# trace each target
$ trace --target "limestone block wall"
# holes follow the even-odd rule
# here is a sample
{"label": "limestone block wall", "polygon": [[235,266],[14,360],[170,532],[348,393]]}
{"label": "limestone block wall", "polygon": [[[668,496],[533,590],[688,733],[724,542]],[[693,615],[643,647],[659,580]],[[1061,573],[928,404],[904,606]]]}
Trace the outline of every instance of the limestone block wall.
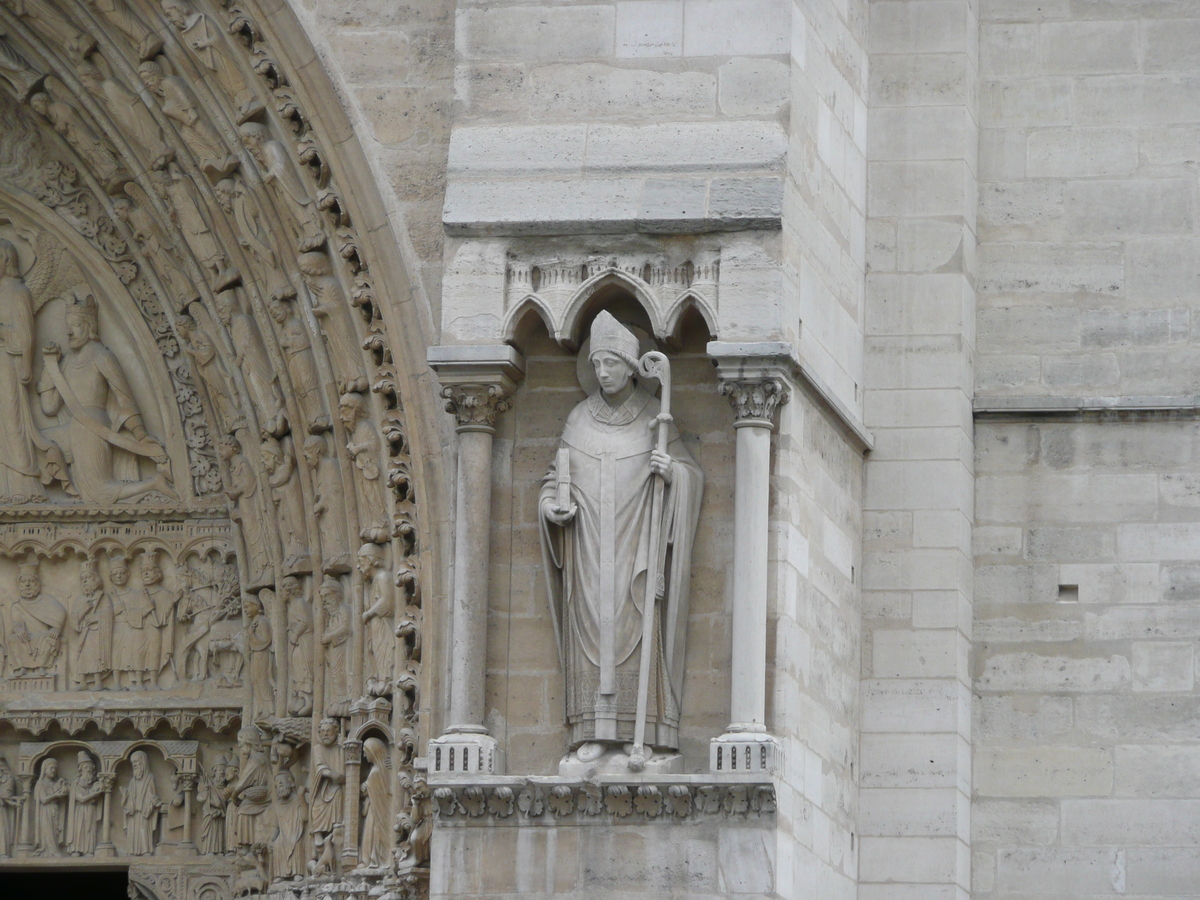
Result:
{"label": "limestone block wall", "polygon": [[1200,383],[1194,303],[1200,284],[1200,238],[1195,230],[1197,196],[1196,163],[1200,158],[1200,54],[1200,11],[1190,4],[1040,3],[988,0],[981,4],[981,79],[979,313],[980,349],[978,386],[981,396],[1155,396],[1193,394]]}
{"label": "limestone block wall", "polygon": [[863,645],[859,897],[863,900],[908,897],[952,898],[970,889],[970,763],[971,529],[974,513],[972,392],[975,342],[975,268],[978,27],[976,5],[964,0],[876,0],[870,4],[870,110],[868,118],[868,271],[866,279],[866,422],[877,442],[867,461],[864,508]]}
{"label": "limestone block wall", "polygon": [[981,421],[978,426],[974,702],[974,891],[975,900],[1047,894],[1063,897],[1126,895],[1165,897],[1194,895],[1200,844],[1195,825],[1200,789],[1196,779],[1200,748],[1195,667],[1200,599],[1196,552],[1200,515],[1195,468],[1200,448],[1200,427],[1192,420],[1135,420],[1115,417],[1109,420]]}
{"label": "limestone block wall", "polygon": [[863,463],[861,450],[805,391],[795,390],[790,401],[780,408],[778,433],[773,450],[771,559],[773,571],[768,649],[768,729],[781,740],[784,762],[776,788],[778,803],[778,896],[787,897],[855,898],[859,859],[858,829],[859,677],[862,624],[859,587],[861,574]]}
{"label": "limestone block wall", "polygon": [[792,2],[789,137],[783,226],[785,287],[779,326],[781,336],[795,343],[803,356],[847,407],[861,412],[863,393],[863,331],[867,196],[867,3],[863,0],[837,3],[826,0]]}
{"label": "limestone block wall", "polygon": [[629,0],[589,3],[461,2],[457,12],[456,122],[450,150],[446,224],[451,231],[512,228],[546,234],[633,230],[684,232],[777,222],[784,152],[790,11],[786,0]]}

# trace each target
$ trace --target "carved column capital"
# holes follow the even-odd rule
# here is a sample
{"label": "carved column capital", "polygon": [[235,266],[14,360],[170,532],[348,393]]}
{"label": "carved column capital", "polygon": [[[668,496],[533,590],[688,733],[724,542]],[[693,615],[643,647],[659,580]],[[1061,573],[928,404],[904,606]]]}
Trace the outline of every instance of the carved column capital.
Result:
{"label": "carved column capital", "polygon": [[476,431],[480,430],[493,431],[497,416],[511,408],[511,394],[502,385],[493,383],[455,383],[442,388],[441,395],[447,400],[446,411],[455,415],[458,431]]}
{"label": "carved column capital", "polygon": [[790,398],[790,392],[783,377],[759,376],[722,379],[719,385],[719,390],[722,395],[726,396],[734,410],[737,423],[770,422],[777,407],[786,403]]}

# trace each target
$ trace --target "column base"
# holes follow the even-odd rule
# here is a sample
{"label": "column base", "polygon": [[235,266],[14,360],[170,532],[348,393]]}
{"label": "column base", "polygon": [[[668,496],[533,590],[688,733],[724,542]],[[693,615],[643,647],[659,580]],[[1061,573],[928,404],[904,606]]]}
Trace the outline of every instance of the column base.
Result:
{"label": "column base", "polygon": [[496,738],[486,734],[462,733],[450,733],[430,741],[427,753],[430,775],[462,774],[503,774],[503,753]]}
{"label": "column base", "polygon": [[778,775],[782,766],[782,748],[776,738],[764,732],[730,732],[710,740],[710,772],[725,774],[754,773],[766,775]]}

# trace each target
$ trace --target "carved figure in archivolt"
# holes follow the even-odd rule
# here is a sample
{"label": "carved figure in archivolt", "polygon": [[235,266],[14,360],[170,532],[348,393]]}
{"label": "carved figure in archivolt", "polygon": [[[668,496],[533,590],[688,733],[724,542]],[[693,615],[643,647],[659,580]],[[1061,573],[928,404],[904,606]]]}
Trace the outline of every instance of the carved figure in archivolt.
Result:
{"label": "carved figure in archivolt", "polygon": [[141,59],[148,59],[155,55],[162,48],[162,40],[145,25],[130,8],[126,0],[87,0],[91,5],[120,32],[126,37],[138,52]]}
{"label": "carved figure in archivolt", "polygon": [[215,342],[207,332],[200,328],[195,319],[189,315],[179,315],[175,319],[176,330],[185,351],[194,363],[194,371],[200,376],[217,415],[219,429],[224,433],[230,433],[245,423],[235,399],[236,391],[232,380],[218,353]]}
{"label": "carved figure in archivolt", "polygon": [[5,36],[0,35],[0,75],[7,79],[17,91],[18,99],[22,101],[39,88],[44,81],[45,75],[33,67]]}
{"label": "carved figure in archivolt", "polygon": [[164,808],[163,802],[158,796],[147,753],[141,750],[135,750],[130,757],[132,771],[129,783],[123,789],[122,802],[129,855],[140,856],[153,854],[157,844],[157,827]]}
{"label": "carved figure in archivolt", "polygon": [[252,316],[242,310],[236,290],[228,290],[217,294],[216,299],[219,320],[228,331],[232,344],[236,360],[261,419],[272,418],[283,406],[283,398],[258,327]]}
{"label": "carved figure in archivolt", "polygon": [[149,551],[142,559],[141,566],[142,585],[153,611],[151,618],[157,633],[157,657],[154,661],[153,675],[161,677],[169,668],[177,679],[178,673],[174,655],[177,613],[181,592],[167,588],[163,583],[163,573],[154,553]]}
{"label": "carved figure in archivolt", "polygon": [[132,137],[135,150],[144,149],[149,155],[149,162],[157,169],[161,169],[174,156],[174,152],[164,140],[162,131],[154,116],[139,96],[113,75],[99,55],[93,55],[80,61],[76,69],[79,80],[94,97],[103,104],[124,133]]}
{"label": "carved figure in archivolt", "polygon": [[0,756],[0,857],[10,858],[18,841],[17,828],[17,815],[21,800],[21,793],[16,779],[6,759]]}
{"label": "carved figure in archivolt", "polygon": [[196,798],[201,810],[201,817],[199,851],[205,855],[215,855],[225,853],[227,849],[226,838],[226,812],[228,807],[226,768],[227,763],[224,757],[219,757],[212,767],[210,776],[205,776],[202,770]]}
{"label": "carved figure in archivolt", "polygon": [[[635,376],[639,360],[639,339],[604,311],[593,322],[588,357],[597,387],[568,415],[555,464],[551,466],[539,496],[542,545],[552,611],[566,677],[566,709],[572,744],[629,742],[634,738],[647,571],[652,568],[662,573],[653,593],[660,597],[654,611],[645,743],[662,748],[678,748],[679,701],[682,686],[691,558],[703,486],[703,474],[672,426],[665,454],[654,445],[660,404]],[[658,560],[648,560],[655,476],[665,481],[658,532],[663,536]]]}
{"label": "carved figure in archivolt", "polygon": [[349,641],[351,634],[350,609],[344,598],[342,583],[335,577],[327,577],[323,580],[320,595],[324,619],[321,641],[324,648],[325,664],[325,692],[326,710],[329,715],[345,715],[350,699],[349,666]]}
{"label": "carved figure in archivolt", "polygon": [[392,794],[387,745],[378,737],[368,737],[363,744],[363,753],[371,767],[362,785],[362,835],[359,859],[361,865],[369,867],[382,867],[390,862],[392,839],[391,816]]}
{"label": "carved figure in archivolt", "polygon": [[238,739],[241,761],[239,774],[231,795],[237,804],[234,821],[234,839],[239,851],[244,851],[259,840],[257,824],[271,805],[271,773],[269,761],[257,728],[243,728]]}
{"label": "carved figure in archivolt", "polygon": [[125,554],[119,553],[110,557],[109,578],[112,585],[111,595],[114,611],[113,666],[118,678],[124,673],[124,687],[135,688],[149,685],[157,669],[159,652],[158,633],[154,623],[154,606],[146,590],[129,587],[129,567]]}
{"label": "carved figure in archivolt", "polygon": [[277,829],[271,842],[271,871],[273,879],[285,879],[305,875],[307,861],[305,847],[308,813],[303,793],[297,786],[292,771],[284,769],[275,774],[275,794],[274,809]]}
{"label": "carved figure in archivolt", "polygon": [[214,235],[210,224],[194,195],[195,187],[176,163],[171,162],[162,169],[151,173],[152,184],[159,197],[168,205],[172,221],[179,229],[197,261],[214,288],[220,290],[238,279],[237,269],[227,267],[227,260]]}
{"label": "carved figure in archivolt", "polygon": [[298,258],[298,265],[312,296],[312,310],[329,342],[337,369],[337,377],[344,382],[354,382],[363,377],[362,348],[347,313],[351,308],[341,283],[334,274],[332,261],[328,253],[323,250],[313,250],[301,254]]}
{"label": "carved figure in archivolt", "polygon": [[67,847],[72,856],[92,856],[95,851],[103,811],[104,785],[96,778],[96,763],[87,751],[78,751],[77,756],[77,775],[70,788],[68,808],[68,824]]}
{"label": "carved figure in archivolt", "polygon": [[307,716],[311,714],[313,703],[313,677],[312,664],[313,642],[313,622],[311,605],[305,595],[305,585],[301,579],[293,576],[287,576],[280,581],[280,598],[286,605],[290,692],[287,711],[294,716]]}
{"label": "carved figure in archivolt", "polygon": [[380,447],[379,437],[371,420],[366,401],[362,394],[355,391],[349,391],[341,395],[339,402],[339,416],[347,435],[347,450],[364,479],[374,482],[379,476],[378,462]]}
{"label": "carved figure in archivolt", "polygon": [[292,437],[288,433],[278,439],[266,433],[260,446],[263,464],[271,490],[275,515],[273,519],[277,524],[282,542],[284,555],[283,568],[286,573],[306,572],[310,570],[308,545],[304,527],[305,520],[303,499]]}
{"label": "carved figure in archivolt", "polygon": [[82,563],[80,569],[81,592],[71,605],[70,623],[75,649],[71,659],[72,676],[76,686],[85,690],[102,690],[104,679],[112,670],[112,645],[114,625],[114,611],[112,601],[105,591],[94,561],[89,559]]}
{"label": "carved figure in archivolt", "polygon": [[61,603],[53,596],[43,593],[38,561],[32,557],[18,565],[18,595],[8,610],[8,653],[12,674],[16,677],[42,677],[55,674],[67,614]]}
{"label": "carved figure in archivolt", "polygon": [[364,594],[364,610],[362,614],[365,636],[364,666],[368,693],[378,696],[389,692],[394,678],[395,637],[393,629],[394,587],[386,565],[386,548],[380,544],[364,543],[358,551],[358,568],[363,580]]}
{"label": "carved figure in archivolt", "polygon": [[41,763],[39,776],[32,795],[36,854],[42,856],[62,856],[65,837],[65,806],[71,787],[58,773],[58,762],[53,758],[46,758]]}
{"label": "carved figure in archivolt", "polygon": [[304,251],[318,247],[325,241],[316,223],[314,205],[296,171],[285,146],[280,141],[273,139],[267,126],[259,122],[249,121],[240,126],[239,131],[243,144],[257,164],[263,181],[273,192],[285,210],[290,213],[294,223],[293,232],[297,239],[297,250]]}
{"label": "carved figure in archivolt", "polygon": [[339,728],[336,720],[326,717],[318,725],[318,742],[312,747],[310,765],[313,784],[310,809],[310,825],[314,840],[314,855],[319,860],[327,854],[332,858],[332,843],[335,830],[342,822],[344,811],[343,799],[345,779],[344,752],[339,742]]}
{"label": "carved figure in archivolt", "polygon": [[275,298],[269,302],[270,315],[278,325],[279,344],[283,351],[288,372],[303,420],[303,431],[317,430],[330,424],[321,398],[323,381],[319,375],[308,332],[295,310],[293,302]]}
{"label": "carved figure in archivolt", "polygon": [[319,524],[322,562],[322,570],[327,574],[342,574],[350,570],[350,563],[346,518],[341,475],[329,451],[329,440],[326,433],[319,433],[305,437],[303,448],[303,455],[310,470],[314,492],[313,512]]}
{"label": "carved figure in archivolt", "polygon": [[50,122],[52,126],[87,164],[91,170],[102,182],[108,194],[118,194],[131,176],[123,169],[110,149],[82,119],[78,110],[66,101],[45,92],[38,92],[30,97],[29,102],[31,107]]}
{"label": "carved figure in archivolt", "polygon": [[224,175],[234,170],[238,164],[237,156],[230,153],[217,133],[201,116],[198,103],[184,79],[168,73],[164,65],[164,57],[140,63],[138,73],[143,83],[158,100],[163,114],[177,124],[181,137],[206,173]]}
{"label": "carved figure in archivolt", "polygon": [[248,677],[250,692],[250,709],[257,720],[270,717],[274,710],[274,680],[272,672],[272,630],[267,617],[261,593],[272,593],[265,587],[259,595],[247,594],[243,600],[243,613],[246,647],[248,658]]}
{"label": "carved figure in archivolt", "polygon": [[245,547],[245,560],[248,582],[246,587],[256,587],[273,580],[273,573],[271,556],[263,525],[266,520],[266,509],[259,494],[257,479],[236,437],[227,434],[218,442],[218,451],[225,462],[229,481],[225,495],[234,503],[233,518],[240,524]]}
{"label": "carved figure in archivolt", "polygon": [[215,82],[237,105],[239,123],[248,119],[263,108],[255,96],[250,84],[250,79],[241,71],[228,53],[219,27],[207,16],[197,11],[184,0],[162,0],[162,8],[165,18],[180,31],[181,37]]}
{"label": "carved figure in archivolt", "polygon": [[261,265],[257,274],[263,277],[266,285],[266,293],[270,296],[294,296],[295,290],[289,286],[280,269],[277,256],[269,242],[270,228],[264,221],[261,211],[248,195],[243,180],[235,174],[219,181],[214,188],[220,206],[231,218],[236,227],[238,242],[241,247],[254,253]]}
{"label": "carved figure in archivolt", "polygon": [[[76,294],[66,311],[69,350],[65,358],[56,343],[44,348],[44,370],[38,385],[43,413],[67,420],[51,429],[57,443],[67,451],[72,481],[85,501],[107,505],[136,500],[155,491],[177,500],[170,477],[169,459],[161,442],[148,434],[119,361],[100,340],[96,302],[92,294]],[[153,478],[139,479],[138,458],[152,459],[159,470]]]}
{"label": "carved figure in archivolt", "polygon": [[42,485],[51,481],[47,466],[47,452],[50,448],[35,427],[29,389],[33,376],[35,329],[33,297],[20,272],[17,249],[9,241],[0,239],[0,373],[0,454],[0,502],[9,503],[41,502],[47,499]]}
{"label": "carved figure in archivolt", "polygon": [[184,264],[174,239],[166,234],[148,210],[149,200],[140,185],[130,182],[123,186],[127,195],[142,198],[136,203],[124,198],[115,198],[112,203],[113,212],[129,229],[132,237],[147,259],[151,260],[155,270],[174,299],[176,309],[186,309],[188,304],[198,299],[198,293],[183,269]]}

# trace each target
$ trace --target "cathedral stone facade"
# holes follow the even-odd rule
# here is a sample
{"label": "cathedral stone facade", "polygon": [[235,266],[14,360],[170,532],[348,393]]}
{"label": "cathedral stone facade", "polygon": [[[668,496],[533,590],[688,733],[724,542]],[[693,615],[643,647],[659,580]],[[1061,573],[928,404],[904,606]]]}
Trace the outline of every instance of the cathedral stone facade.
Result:
{"label": "cathedral stone facade", "polygon": [[83,877],[139,900],[382,900],[635,897],[931,900],[1198,896],[1200,840],[1200,5],[1182,0],[0,0],[0,885],[68,897]]}

